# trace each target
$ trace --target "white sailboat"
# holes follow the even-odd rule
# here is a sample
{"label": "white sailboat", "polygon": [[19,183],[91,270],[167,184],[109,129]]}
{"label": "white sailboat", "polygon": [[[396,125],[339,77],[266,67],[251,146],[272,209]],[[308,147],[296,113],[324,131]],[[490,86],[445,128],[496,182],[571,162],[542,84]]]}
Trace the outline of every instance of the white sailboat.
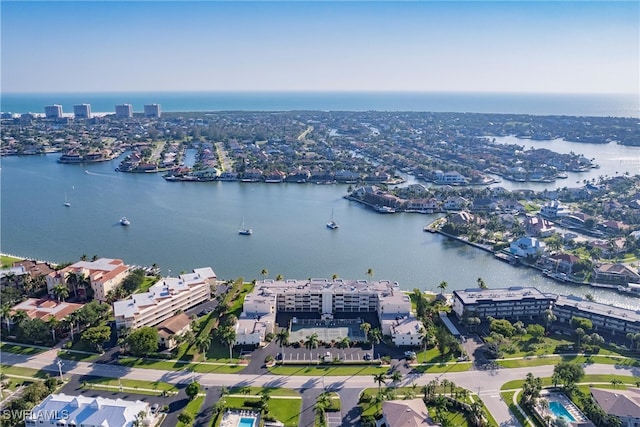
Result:
{"label": "white sailboat", "polygon": [[65,201],[64,206],[69,207],[71,206],[71,204],[68,199],[67,194],[66,192],[65,195]]}
{"label": "white sailboat", "polygon": [[238,234],[243,235],[251,235],[252,233],[252,229],[250,228],[246,228],[245,225],[244,221],[244,217],[243,217],[240,228],[239,229]]}
{"label": "white sailboat", "polygon": [[332,208],[332,212],[330,220],[326,225],[329,229],[336,229],[340,226],[334,221],[333,215],[334,217],[334,211]]}

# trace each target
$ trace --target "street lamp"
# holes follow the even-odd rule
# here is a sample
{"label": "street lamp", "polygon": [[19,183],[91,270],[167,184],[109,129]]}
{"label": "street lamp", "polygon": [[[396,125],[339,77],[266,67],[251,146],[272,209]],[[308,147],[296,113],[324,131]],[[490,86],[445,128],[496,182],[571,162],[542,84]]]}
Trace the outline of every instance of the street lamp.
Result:
{"label": "street lamp", "polygon": [[57,361],[57,366],[58,364],[60,379],[62,383],[63,381],[62,366],[62,362],[59,358]]}

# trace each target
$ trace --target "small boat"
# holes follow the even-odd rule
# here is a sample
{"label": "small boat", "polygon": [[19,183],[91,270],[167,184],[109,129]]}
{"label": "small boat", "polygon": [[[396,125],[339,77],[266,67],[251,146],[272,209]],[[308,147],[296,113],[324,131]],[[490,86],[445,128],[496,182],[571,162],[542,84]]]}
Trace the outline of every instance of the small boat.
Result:
{"label": "small boat", "polygon": [[123,215],[119,221],[122,226],[129,226],[131,224],[129,220],[125,217]]}
{"label": "small boat", "polygon": [[330,220],[326,225],[327,228],[332,229],[336,229],[340,226],[334,221],[333,216],[333,208],[332,211],[331,218]]}
{"label": "small boat", "polygon": [[65,199],[64,206],[69,207],[71,206],[71,204],[68,200],[66,192],[65,194]]}
{"label": "small boat", "polygon": [[246,228],[244,222],[244,217],[241,224],[241,225],[238,231],[238,234],[243,235],[251,235],[252,233],[252,229],[250,228]]}
{"label": "small boat", "polygon": [[376,205],[374,208],[377,212],[385,214],[394,213],[396,212],[394,208],[387,206],[382,206]]}

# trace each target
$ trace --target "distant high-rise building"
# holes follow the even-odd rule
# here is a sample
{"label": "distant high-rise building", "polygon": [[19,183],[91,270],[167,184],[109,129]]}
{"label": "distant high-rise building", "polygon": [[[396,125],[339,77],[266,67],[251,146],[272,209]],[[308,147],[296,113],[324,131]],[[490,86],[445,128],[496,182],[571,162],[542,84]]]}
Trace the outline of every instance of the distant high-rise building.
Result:
{"label": "distant high-rise building", "polygon": [[91,108],[90,104],[78,104],[80,105],[75,105],[73,106],[74,112],[74,117],[77,119],[86,119],[91,118]]}
{"label": "distant high-rise building", "polygon": [[146,104],[148,105],[144,105],[144,113],[145,117],[152,117],[159,118],[161,114],[160,104]]}
{"label": "distant high-rise building", "polygon": [[62,106],[57,104],[53,104],[55,105],[44,106],[45,113],[45,117],[48,118],[61,118],[62,116]]}
{"label": "distant high-rise building", "polygon": [[115,106],[115,111],[117,119],[118,118],[131,118],[133,115],[133,110],[131,104],[121,104]]}

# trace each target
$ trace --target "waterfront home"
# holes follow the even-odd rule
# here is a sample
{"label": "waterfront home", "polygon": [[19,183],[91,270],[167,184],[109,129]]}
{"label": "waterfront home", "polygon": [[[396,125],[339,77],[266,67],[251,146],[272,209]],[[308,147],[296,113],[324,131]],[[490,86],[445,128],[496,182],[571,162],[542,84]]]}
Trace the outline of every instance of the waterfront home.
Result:
{"label": "waterfront home", "polygon": [[189,316],[184,313],[180,313],[167,319],[158,325],[157,324],[158,334],[158,343],[160,348],[171,349],[177,345],[177,338],[191,329],[191,320]]}
{"label": "waterfront home", "polygon": [[472,201],[471,210],[476,211],[494,211],[497,206],[496,202],[494,199],[483,197],[477,197]]}
{"label": "waterfront home", "polygon": [[461,211],[453,214],[449,217],[448,222],[454,225],[464,225],[475,224],[481,227],[485,225],[487,221],[480,217],[474,215],[467,211]]}
{"label": "waterfront home", "polygon": [[539,215],[534,216],[527,216],[524,221],[523,225],[528,235],[544,238],[550,236],[557,231],[552,222],[546,219]]}
{"label": "waterfront home", "polygon": [[41,276],[45,276],[54,271],[54,270],[48,263],[35,261],[36,260],[21,260],[23,261],[14,262],[12,267],[21,267],[33,278]]}
{"label": "waterfront home", "polygon": [[80,395],[51,394],[32,409],[25,413],[25,427],[56,426],[73,426],[132,427],[136,425],[154,425],[155,417],[151,412],[149,403],[138,400],[132,401],[99,397],[88,397]]}
{"label": "waterfront home", "polygon": [[571,254],[559,253],[549,256],[546,260],[546,265],[555,272],[570,274],[573,272],[573,266],[581,259]]}
{"label": "waterfront home", "polygon": [[621,238],[609,241],[601,240],[592,240],[588,242],[588,246],[592,248],[597,248],[601,250],[604,257],[609,258],[614,257],[619,254],[624,253],[625,249],[625,240]]}
{"label": "waterfront home", "polygon": [[267,172],[264,177],[266,183],[280,183],[284,181],[286,177],[286,174],[282,171],[278,170],[274,170],[274,171]]}
{"label": "waterfront home", "polygon": [[447,171],[449,172],[435,171],[435,183],[439,184],[462,185],[467,183],[467,178],[463,175],[456,171]]}
{"label": "waterfront home", "polygon": [[346,170],[340,170],[335,173],[335,180],[340,183],[356,183],[360,178],[360,174],[357,172]]}
{"label": "waterfront home", "polygon": [[[126,265],[121,259],[100,258],[94,261],[79,261],[58,271],[54,271],[47,275],[47,289],[50,297],[54,297],[53,288],[60,284],[65,284],[70,287],[76,286],[76,283],[70,283],[68,279],[72,273],[89,279],[90,285],[93,291],[95,299],[101,302],[105,302],[107,294],[122,283],[133,267]],[[81,286],[77,289],[70,289],[70,292],[77,293],[81,296],[85,295],[85,289]]]}
{"label": "waterfront home", "polygon": [[563,205],[558,201],[554,200],[544,205],[541,209],[540,214],[546,217],[552,218],[564,216],[568,215],[570,212],[569,208]]}
{"label": "waterfront home", "polygon": [[445,199],[443,203],[443,208],[447,210],[458,210],[462,209],[469,204],[468,200],[462,197],[458,196],[450,196]]}
{"label": "waterfront home", "polygon": [[263,174],[261,170],[254,168],[250,169],[248,169],[244,171],[241,175],[241,181],[244,182],[257,182],[262,180],[263,178]]}
{"label": "waterfront home", "polygon": [[625,390],[609,389],[603,389],[591,387],[588,389],[593,399],[602,410],[607,414],[613,415],[619,419],[621,427],[631,427],[640,426],[640,388],[630,387]]}
{"label": "waterfront home", "polygon": [[409,211],[430,212],[434,212],[439,209],[439,203],[437,199],[433,198],[421,198],[419,199],[411,199],[407,201],[406,209]]}
{"label": "waterfront home", "polygon": [[512,255],[520,257],[529,258],[535,257],[543,254],[546,248],[545,243],[541,241],[534,237],[528,236],[523,236],[510,244],[509,250]]}
{"label": "waterfront home", "polygon": [[154,326],[174,316],[179,309],[184,311],[210,299],[211,285],[215,283],[216,275],[210,267],[194,269],[193,273],[183,274],[177,277],[166,277],[150,287],[148,292],[133,294],[127,299],[113,302],[113,306],[116,328],[120,329],[124,327],[134,329],[145,326]]}
{"label": "waterfront home", "polygon": [[429,414],[427,407],[422,399],[416,398],[417,399],[398,400],[382,401],[382,418],[376,421],[376,427],[431,427],[440,425],[432,420]]}
{"label": "waterfront home", "polygon": [[594,282],[613,284],[625,285],[629,283],[640,283],[640,275],[625,265],[623,264],[617,264],[605,263],[598,266],[593,269],[594,277]]}

